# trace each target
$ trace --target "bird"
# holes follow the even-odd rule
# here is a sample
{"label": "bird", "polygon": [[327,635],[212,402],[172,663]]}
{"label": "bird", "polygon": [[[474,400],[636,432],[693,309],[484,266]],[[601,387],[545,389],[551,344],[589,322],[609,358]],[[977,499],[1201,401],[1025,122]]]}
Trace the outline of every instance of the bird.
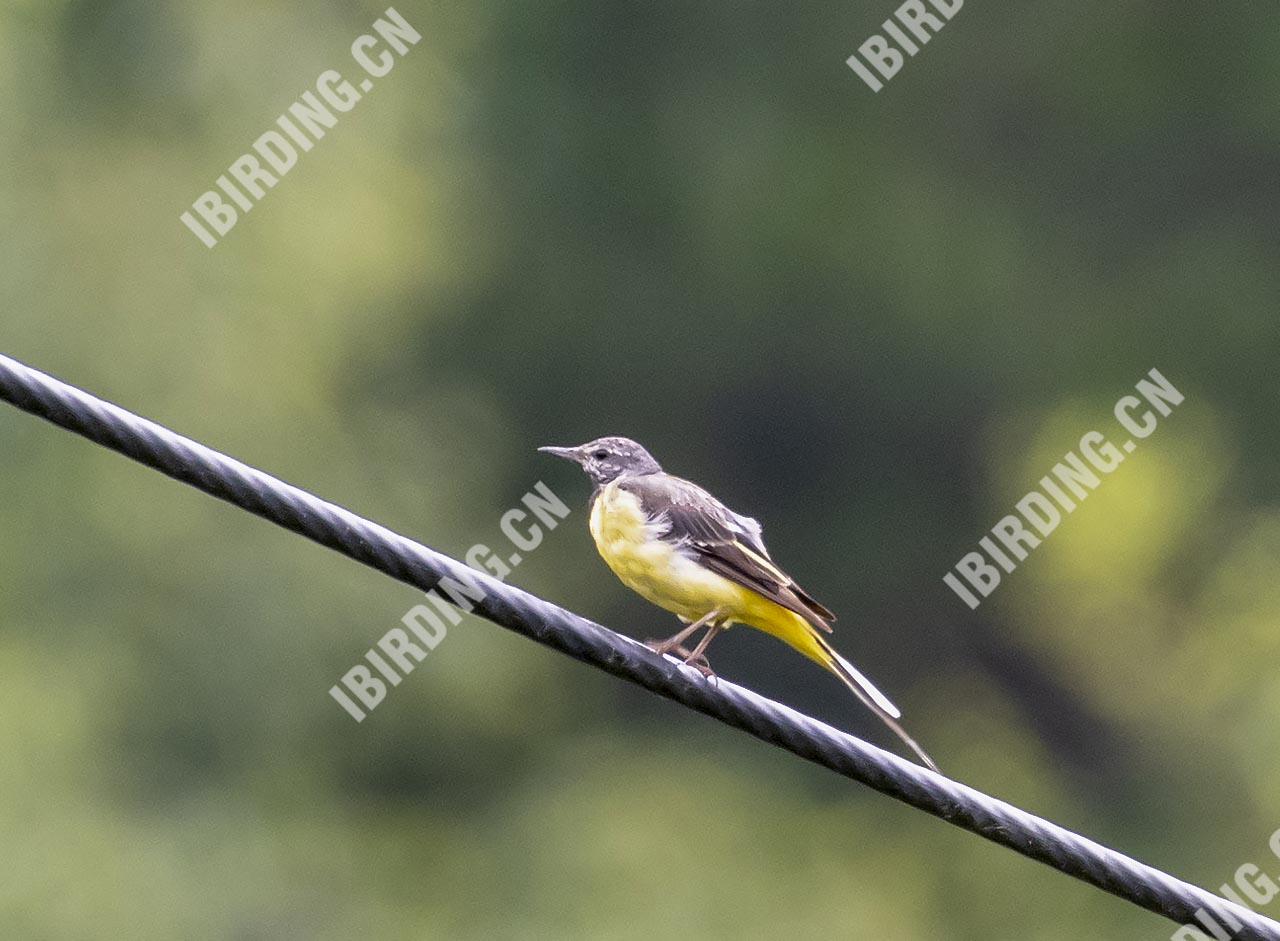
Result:
{"label": "bird", "polygon": [[[627,437],[605,436],[575,447],[543,446],[537,450],[577,463],[595,485],[590,500],[589,528],[599,554],[620,580],[643,598],[677,616],[686,626],[668,639],[646,644],[658,654],[675,654],[710,679],[715,676],[705,655],[709,643],[723,630],[738,622],[772,635],[832,672],[931,769],[937,771],[936,764],[900,725],[901,711],[827,640],[835,616],[776,565],[764,543],[761,523],[753,518],[735,513],[701,486],[667,473],[643,446]],[[692,635],[705,626],[706,632],[691,650],[686,644]]]}

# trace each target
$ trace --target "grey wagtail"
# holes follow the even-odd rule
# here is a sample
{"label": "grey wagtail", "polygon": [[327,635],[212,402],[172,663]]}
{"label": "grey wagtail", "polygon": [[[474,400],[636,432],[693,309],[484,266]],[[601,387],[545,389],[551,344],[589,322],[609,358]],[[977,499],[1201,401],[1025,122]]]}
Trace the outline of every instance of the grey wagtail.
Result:
{"label": "grey wagtail", "polygon": [[[825,637],[835,616],[774,564],[763,542],[761,525],[755,519],[737,514],[699,486],[665,472],[640,444],[624,437],[604,437],[576,447],[543,447],[538,450],[577,462],[595,485],[591,500],[589,528],[601,557],[625,585],[656,605],[677,615],[687,626],[665,641],[648,643],[658,654],[674,653],[709,677],[714,676],[705,654],[708,644],[723,629],[739,622],[771,634],[831,671],[935,772],[937,766],[897,722],[902,713],[869,680],[837,653]],[[703,626],[707,631],[691,650],[683,646],[688,638]]]}

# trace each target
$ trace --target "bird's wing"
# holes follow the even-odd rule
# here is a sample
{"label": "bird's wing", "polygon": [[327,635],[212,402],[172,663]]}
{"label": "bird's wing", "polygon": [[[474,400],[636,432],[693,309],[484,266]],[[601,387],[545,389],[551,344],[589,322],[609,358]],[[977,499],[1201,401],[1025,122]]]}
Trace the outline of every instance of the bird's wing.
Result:
{"label": "bird's wing", "polygon": [[666,474],[621,477],[616,484],[638,498],[645,513],[651,520],[664,522],[666,529],[663,538],[690,548],[705,567],[751,590],[800,615],[815,626],[829,633],[835,616],[799,586],[771,560],[762,540],[762,528],[756,520],[734,513],[706,491],[691,482]]}

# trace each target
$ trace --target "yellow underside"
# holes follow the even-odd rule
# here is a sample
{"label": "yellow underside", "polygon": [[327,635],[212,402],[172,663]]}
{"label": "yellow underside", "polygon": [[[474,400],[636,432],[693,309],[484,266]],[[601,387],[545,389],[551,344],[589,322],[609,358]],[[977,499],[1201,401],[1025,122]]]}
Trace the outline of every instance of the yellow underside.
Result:
{"label": "yellow underside", "polygon": [[753,591],[708,570],[680,550],[658,539],[654,528],[646,520],[636,497],[616,486],[616,482],[605,486],[595,501],[590,518],[590,530],[600,555],[623,583],[649,601],[692,623],[714,610],[721,610],[716,623],[742,623],[773,635],[830,670],[831,661],[812,626],[800,616]]}

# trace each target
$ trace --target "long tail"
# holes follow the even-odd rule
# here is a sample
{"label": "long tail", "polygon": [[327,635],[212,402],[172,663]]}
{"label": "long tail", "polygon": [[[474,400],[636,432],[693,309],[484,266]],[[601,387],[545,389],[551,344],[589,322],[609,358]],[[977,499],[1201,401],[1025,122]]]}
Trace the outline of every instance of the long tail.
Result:
{"label": "long tail", "polygon": [[874,713],[933,771],[938,772],[938,766],[897,721],[901,716],[901,711],[859,671],[839,654],[821,635],[814,631],[811,636],[825,656],[822,662],[845,683],[858,698]]}

